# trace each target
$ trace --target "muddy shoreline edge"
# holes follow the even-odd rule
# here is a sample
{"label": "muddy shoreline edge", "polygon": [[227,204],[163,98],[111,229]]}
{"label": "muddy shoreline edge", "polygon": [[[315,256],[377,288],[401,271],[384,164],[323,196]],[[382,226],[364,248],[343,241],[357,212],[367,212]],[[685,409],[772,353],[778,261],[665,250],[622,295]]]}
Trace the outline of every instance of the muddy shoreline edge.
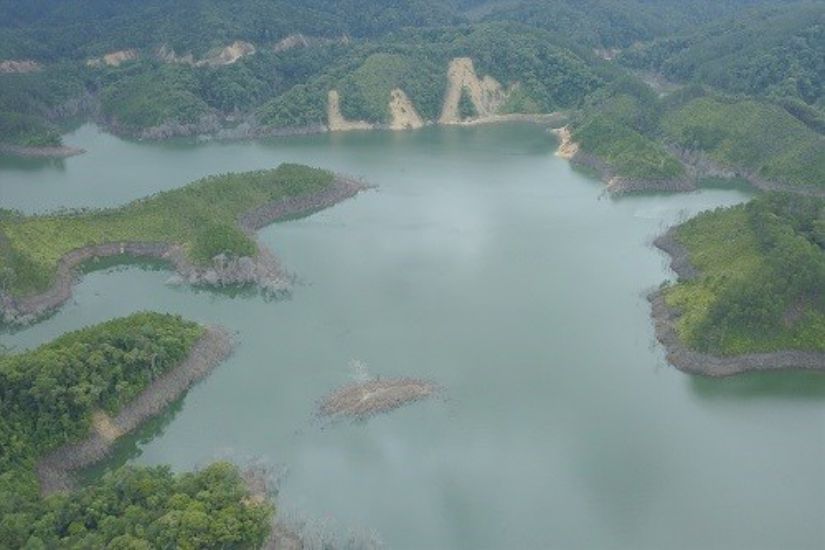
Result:
{"label": "muddy shoreline edge", "polygon": [[[276,293],[283,291],[287,285],[285,276],[273,254],[259,244],[257,257],[214,261],[212,266],[197,266],[190,261],[182,247],[172,242],[133,242],[111,242],[86,246],[70,251],[59,259],[53,285],[40,293],[16,299],[0,292],[0,319],[6,324],[18,326],[28,325],[51,313],[71,298],[77,270],[84,263],[94,259],[118,257],[159,260],[169,264],[186,284],[216,287],[251,284],[263,290]],[[306,215],[333,206],[371,187],[362,182],[336,175],[332,184],[320,192],[281,199],[254,208],[240,215],[237,221],[238,226],[251,237],[258,230],[278,221]]]}
{"label": "muddy shoreline edge", "polygon": [[[808,370],[825,371],[825,353],[788,350],[774,352],[756,353],[726,357],[717,356],[688,349],[678,336],[676,325],[681,313],[667,305],[663,288],[651,293],[648,297],[651,307],[651,317],[654,324],[655,338],[665,347],[667,362],[686,373],[712,377],[726,377],[748,372],[795,370]],[[675,226],[654,241],[654,246],[670,256],[670,267],[682,281],[698,277],[698,271],[690,262],[687,249],[676,238],[676,229]]]}
{"label": "muddy shoreline edge", "polygon": [[37,462],[35,469],[42,495],[46,496],[57,492],[70,490],[74,485],[72,473],[106,458],[120,437],[133,431],[149,419],[162,413],[173,402],[181,397],[197,382],[204,378],[231,354],[233,345],[228,331],[221,327],[209,326],[191,348],[186,358],[150,383],[137,397],[123,407],[117,416],[110,419],[106,430],[92,428],[89,436],[81,441],[64,445],[48,453]]}

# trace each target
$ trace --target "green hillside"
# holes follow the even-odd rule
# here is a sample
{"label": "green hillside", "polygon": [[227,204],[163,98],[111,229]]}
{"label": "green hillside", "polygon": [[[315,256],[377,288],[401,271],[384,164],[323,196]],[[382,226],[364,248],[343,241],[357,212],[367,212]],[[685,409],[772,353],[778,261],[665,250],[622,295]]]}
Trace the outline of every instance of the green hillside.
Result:
{"label": "green hillside", "polygon": [[677,228],[676,238],[688,251],[690,261],[701,273],[695,280],[682,281],[667,289],[665,294],[668,305],[682,312],[677,327],[678,336],[691,348],[720,355],[733,355],[784,350],[825,351],[825,299],[821,291],[825,286],[825,200],[778,194],[766,194],[747,204],[701,214]]}

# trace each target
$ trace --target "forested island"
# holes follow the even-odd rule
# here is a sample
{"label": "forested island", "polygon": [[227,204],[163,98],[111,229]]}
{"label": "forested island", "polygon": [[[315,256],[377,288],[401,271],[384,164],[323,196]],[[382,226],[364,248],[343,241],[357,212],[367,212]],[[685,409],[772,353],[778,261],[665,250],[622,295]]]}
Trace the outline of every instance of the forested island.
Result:
{"label": "forested island", "polygon": [[297,217],[330,206],[359,192],[365,185],[324,170],[298,165],[285,164],[271,170],[214,176],[113,209],[26,216],[13,212],[1,212],[0,225],[0,303],[6,323],[26,323],[51,311],[70,297],[74,269],[90,260],[107,257],[138,257],[159,259],[171,264],[188,284],[212,286],[255,285],[268,292],[276,293],[287,289],[288,280],[271,252],[257,245],[253,231],[280,219]]}

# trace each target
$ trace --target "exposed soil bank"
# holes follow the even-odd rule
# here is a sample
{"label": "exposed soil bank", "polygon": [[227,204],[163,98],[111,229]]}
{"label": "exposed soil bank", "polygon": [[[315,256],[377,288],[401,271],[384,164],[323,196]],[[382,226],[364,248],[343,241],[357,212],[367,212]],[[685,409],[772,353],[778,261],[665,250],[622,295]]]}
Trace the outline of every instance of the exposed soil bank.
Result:
{"label": "exposed soil bank", "polygon": [[163,412],[168,405],[179,398],[195,383],[203,378],[230,355],[232,344],[228,333],[224,328],[208,327],[202,337],[195,344],[185,360],[156,379],[114,418],[106,418],[105,427],[99,422],[94,422],[92,432],[88,438],[79,442],[65,445],[51,452],[40,460],[36,466],[36,470],[41,492],[44,496],[60,491],[69,490],[72,486],[72,472],[91,465],[106,457],[118,437],[134,430],[148,419]]}
{"label": "exposed soil bank", "polygon": [[[260,246],[257,257],[228,258],[216,255],[211,266],[194,265],[179,245],[160,242],[111,242],[79,248],[64,255],[59,261],[53,285],[39,294],[18,298],[0,294],[0,308],[3,314],[2,320],[7,323],[21,325],[28,324],[58,308],[71,297],[75,271],[78,267],[92,259],[115,257],[151,258],[170,263],[183,283],[216,287],[254,284],[267,293],[279,293],[288,289],[288,279],[272,253]],[[322,191],[310,195],[291,197],[269,203],[247,211],[239,217],[238,223],[242,230],[249,234],[276,221],[305,215],[331,206],[350,197],[367,188],[365,184],[337,176],[332,185]]]}
{"label": "exposed soil bank", "polygon": [[[681,314],[667,305],[663,290],[657,290],[649,296],[656,337],[666,350],[668,362],[684,372],[713,377],[724,377],[746,372],[759,371],[794,370],[825,370],[825,353],[797,351],[790,350],[766,353],[757,353],[726,357],[722,357],[690,350],[679,337],[675,327]],[[667,253],[671,256],[671,267],[683,281],[698,277],[698,271],[690,263],[687,251],[675,238],[675,229],[672,228],[654,242],[655,246]]]}
{"label": "exposed soil bank", "polygon": [[0,144],[0,154],[16,156],[27,158],[64,158],[85,153],[86,151],[83,149],[66,146],[36,147],[21,146],[6,144]]}
{"label": "exposed soil bank", "polygon": [[439,388],[433,383],[426,380],[407,378],[385,380],[377,379],[362,383],[348,385],[336,390],[323,399],[320,404],[318,413],[320,417],[349,417],[356,420],[364,420],[374,415],[388,412],[407,404],[427,398]]}

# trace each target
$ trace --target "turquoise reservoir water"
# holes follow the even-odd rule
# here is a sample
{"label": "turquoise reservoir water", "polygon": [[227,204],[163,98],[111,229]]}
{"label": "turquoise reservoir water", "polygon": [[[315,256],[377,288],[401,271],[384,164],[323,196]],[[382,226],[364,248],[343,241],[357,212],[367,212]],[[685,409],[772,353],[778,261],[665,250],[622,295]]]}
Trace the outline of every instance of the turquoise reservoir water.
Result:
{"label": "turquoise reservoir water", "polygon": [[[143,309],[176,312],[200,322],[224,324],[237,334],[237,352],[168,414],[123,445],[112,463],[169,464],[182,471],[219,458],[266,461],[284,472],[279,501],[285,515],[309,518],[323,528],[376,533],[389,548],[786,549],[825,547],[825,378],[810,374],[783,374],[718,381],[691,378],[666,365],[653,335],[645,293],[670,276],[664,256],[649,245],[653,237],[678,220],[705,209],[747,200],[747,192],[732,189],[611,199],[603,194],[603,185],[554,156],[555,140],[538,126],[507,125],[494,127],[430,129],[404,133],[350,133],[248,143],[132,143],[83,127],[66,139],[90,152],[62,162],[0,160],[0,203],[29,212],[55,208],[115,205],[210,173],[270,167],[284,161],[308,163],[363,177],[380,188],[308,218],[268,227],[259,236],[301,281],[288,301],[266,301],[255,295],[233,296],[166,285],[170,272],[131,265],[89,273],[76,287],[74,299],[46,322],[0,338],[20,350],[46,341],[65,331]],[[350,361],[362,361],[373,375],[428,377],[445,387],[443,398],[415,404],[361,424],[321,424],[312,419],[318,399],[355,376]]]}

